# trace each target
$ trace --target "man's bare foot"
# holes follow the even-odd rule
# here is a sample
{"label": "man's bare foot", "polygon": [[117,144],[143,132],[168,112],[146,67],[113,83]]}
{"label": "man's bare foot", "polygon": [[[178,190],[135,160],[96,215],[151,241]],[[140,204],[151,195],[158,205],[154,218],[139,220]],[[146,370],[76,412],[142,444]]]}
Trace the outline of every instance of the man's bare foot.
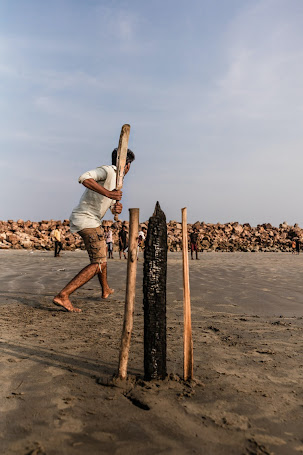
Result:
{"label": "man's bare foot", "polygon": [[73,306],[68,297],[61,297],[58,295],[53,299],[53,303],[58,306],[63,307],[66,311],[80,313],[82,310]]}
{"label": "man's bare foot", "polygon": [[102,298],[105,299],[110,295],[114,293],[114,289],[108,288],[102,293]]}

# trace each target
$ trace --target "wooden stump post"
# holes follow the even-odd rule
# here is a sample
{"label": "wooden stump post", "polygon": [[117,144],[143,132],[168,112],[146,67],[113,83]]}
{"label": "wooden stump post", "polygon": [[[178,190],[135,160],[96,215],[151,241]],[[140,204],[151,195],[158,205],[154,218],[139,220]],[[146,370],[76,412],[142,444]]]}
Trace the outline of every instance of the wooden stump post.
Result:
{"label": "wooden stump post", "polygon": [[137,267],[137,253],[138,237],[139,215],[139,209],[135,208],[129,210],[130,214],[129,229],[129,242],[128,251],[127,274],[124,320],[121,343],[118,374],[120,379],[126,379],[127,373],[127,368],[131,336],[133,325],[134,304],[135,298],[136,277]]}
{"label": "wooden stump post", "polygon": [[188,250],[187,220],[187,208],[182,208],[182,247],[183,269],[183,297],[184,319],[184,380],[193,379],[193,342],[192,337],[191,314],[190,294],[189,277]]}
{"label": "wooden stump post", "polygon": [[165,214],[161,209],[158,201],[153,215],[149,220],[147,236],[145,243],[144,258],[143,300],[144,308],[144,376],[146,380],[157,379],[164,379],[166,376],[166,288],[167,266],[167,227]]}

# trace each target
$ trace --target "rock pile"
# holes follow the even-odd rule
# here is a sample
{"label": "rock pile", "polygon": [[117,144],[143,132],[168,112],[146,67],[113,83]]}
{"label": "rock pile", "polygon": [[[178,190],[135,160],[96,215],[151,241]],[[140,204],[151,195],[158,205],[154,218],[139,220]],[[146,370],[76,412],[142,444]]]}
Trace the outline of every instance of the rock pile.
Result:
{"label": "rock pile", "polygon": [[[285,222],[281,223],[278,228],[266,223],[253,228],[247,223],[242,225],[237,222],[222,224],[213,224],[201,222],[197,222],[188,226],[190,233],[193,227],[198,228],[200,249],[208,251],[225,251],[229,252],[240,251],[248,252],[269,251],[291,251],[291,243],[295,238],[303,239],[303,231],[297,224],[290,226]],[[170,251],[181,251],[181,224],[175,221],[168,222],[168,243]]]}
{"label": "rock pile", "polygon": [[[292,240],[298,238],[303,240],[303,231],[296,223],[293,227],[284,222],[275,227],[268,223],[252,227],[247,223],[242,225],[236,222],[221,224],[198,222],[188,225],[188,233],[194,227],[198,228],[200,249],[207,251],[242,251],[246,252],[269,251],[290,251]],[[63,246],[65,250],[85,249],[81,237],[77,234],[72,234],[69,229],[69,221],[44,220],[39,222],[19,220],[0,221],[0,249],[39,249],[50,250],[54,248],[54,244],[51,235],[57,224],[60,225]],[[168,251],[180,251],[182,243],[181,222],[171,221],[167,224],[168,234]],[[114,250],[118,251],[118,235],[122,222],[103,221],[103,226],[112,226],[114,246]],[[147,227],[148,222],[140,224],[140,228]],[[127,226],[129,222],[124,222]]]}
{"label": "rock pile", "polygon": [[62,235],[62,242],[65,249],[70,250],[82,247],[82,239],[77,235],[72,234],[69,229],[69,220],[59,221],[52,220],[48,221],[43,220],[39,222],[25,221],[19,219],[18,221],[8,220],[7,222],[3,221],[0,221],[0,249],[7,249],[11,248],[18,249],[40,249],[49,250],[54,248],[54,243],[51,236],[51,233],[59,223]]}

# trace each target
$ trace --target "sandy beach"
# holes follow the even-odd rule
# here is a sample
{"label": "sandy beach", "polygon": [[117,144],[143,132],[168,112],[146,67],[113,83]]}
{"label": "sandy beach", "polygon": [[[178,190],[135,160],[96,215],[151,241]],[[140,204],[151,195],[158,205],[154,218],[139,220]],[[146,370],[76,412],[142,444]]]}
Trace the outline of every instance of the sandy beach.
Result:
{"label": "sandy beach", "polygon": [[117,370],[124,306],[126,271],[126,260],[109,260],[109,283],[116,291],[108,300],[102,300],[96,277],[72,296],[72,302],[84,311],[80,314],[66,313],[52,304],[52,298],[77,271],[88,263],[86,251],[65,252],[61,258],[53,258],[53,252],[9,250],[0,250],[1,323],[0,344],[1,349],[0,444],[1,453],[9,455],[106,454],[186,454],[223,455],[303,454],[303,386],[303,256],[286,253],[202,253],[199,261],[190,261],[190,277],[195,368],[195,380],[191,383],[182,382],[182,322],[183,314],[181,253],[170,253],[168,261],[167,315],[168,380],[147,382],[143,381],[143,337],[142,278],[143,258],[139,258],[134,324],[129,363],[129,379],[124,383],[112,383],[111,379]]}

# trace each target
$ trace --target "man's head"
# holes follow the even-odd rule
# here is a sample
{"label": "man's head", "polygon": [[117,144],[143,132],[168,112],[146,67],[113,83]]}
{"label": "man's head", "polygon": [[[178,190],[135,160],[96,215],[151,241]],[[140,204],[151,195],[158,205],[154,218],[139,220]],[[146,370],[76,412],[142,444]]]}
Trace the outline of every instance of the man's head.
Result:
{"label": "man's head", "polygon": [[[127,150],[127,154],[125,170],[124,174],[126,175],[130,168],[130,164],[135,160],[135,154],[129,149]],[[119,149],[115,148],[112,153],[112,165],[117,165],[117,152],[118,150]]]}
{"label": "man's head", "polygon": [[60,229],[60,224],[57,224],[56,227],[56,229]]}
{"label": "man's head", "polygon": [[126,225],[122,225],[122,230],[126,231],[124,230],[126,230]]}

